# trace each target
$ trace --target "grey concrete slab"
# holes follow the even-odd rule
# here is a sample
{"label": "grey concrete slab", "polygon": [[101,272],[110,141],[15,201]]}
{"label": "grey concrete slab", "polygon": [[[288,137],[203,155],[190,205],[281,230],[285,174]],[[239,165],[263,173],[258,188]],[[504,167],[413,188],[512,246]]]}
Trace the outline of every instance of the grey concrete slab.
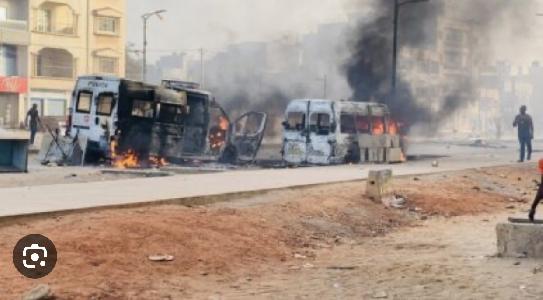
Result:
{"label": "grey concrete slab", "polygon": [[504,223],[502,223],[497,225],[496,231],[497,237],[498,255],[501,257],[526,258],[543,258],[543,225],[539,224]]}

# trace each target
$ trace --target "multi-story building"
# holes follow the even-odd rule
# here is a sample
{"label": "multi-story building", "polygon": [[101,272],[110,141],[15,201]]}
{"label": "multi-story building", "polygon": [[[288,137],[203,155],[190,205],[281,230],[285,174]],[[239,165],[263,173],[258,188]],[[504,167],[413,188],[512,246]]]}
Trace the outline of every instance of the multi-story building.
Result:
{"label": "multi-story building", "polygon": [[28,92],[28,50],[30,39],[30,34],[28,30],[28,0],[0,0],[0,127],[13,127],[17,126],[20,120],[20,112],[26,108],[25,100]]}
{"label": "multi-story building", "polygon": [[[33,104],[38,104],[41,116],[62,117],[66,115],[71,94],[77,76],[88,74],[98,74],[124,76],[125,54],[125,0],[0,0],[0,76],[15,76],[9,77],[11,82],[17,82],[17,89],[13,89],[13,84],[9,85],[9,100],[0,97],[0,118],[9,114],[9,122],[0,120],[0,126],[15,126],[24,120],[26,110]],[[2,81],[0,77],[0,92],[2,92]],[[16,92],[20,93],[18,97],[12,96]],[[10,38],[3,37],[6,33]]]}

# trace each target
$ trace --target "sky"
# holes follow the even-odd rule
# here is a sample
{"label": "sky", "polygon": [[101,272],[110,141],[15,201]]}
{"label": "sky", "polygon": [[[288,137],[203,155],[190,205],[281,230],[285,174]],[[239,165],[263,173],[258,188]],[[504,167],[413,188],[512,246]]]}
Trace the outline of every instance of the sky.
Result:
{"label": "sky", "polygon": [[128,25],[127,30],[128,42],[135,44],[136,48],[141,49],[142,39],[142,24],[141,15],[146,12],[162,9],[167,10],[162,21],[156,17],[149,20],[148,38],[149,42],[149,59],[152,61],[163,55],[176,51],[194,51],[200,48],[204,48],[210,52],[219,51],[230,44],[251,41],[267,41],[289,33],[305,33],[314,30],[318,24],[332,22],[343,21],[347,19],[346,14],[347,9],[346,0],[127,0]]}

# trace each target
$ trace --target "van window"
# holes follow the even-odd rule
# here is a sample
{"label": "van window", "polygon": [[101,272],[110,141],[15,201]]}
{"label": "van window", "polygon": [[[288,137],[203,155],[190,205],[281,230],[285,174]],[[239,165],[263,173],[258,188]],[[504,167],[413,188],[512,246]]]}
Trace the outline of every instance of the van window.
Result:
{"label": "van window", "polygon": [[341,133],[348,134],[356,134],[356,129],[355,116],[351,114],[345,114],[345,113],[341,115],[340,125],[341,129]]}
{"label": "van window", "polygon": [[148,101],[138,100],[134,100],[133,102],[132,111],[131,115],[134,117],[149,118],[154,118],[154,112],[153,103]]}
{"label": "van window", "polygon": [[99,115],[108,116],[110,116],[112,112],[113,106],[114,98],[113,94],[109,93],[103,93],[98,96],[96,113]]}
{"label": "van window", "polygon": [[356,129],[359,134],[368,134],[371,132],[370,129],[370,118],[367,116],[363,116],[360,115],[356,116]]}
{"label": "van window", "polygon": [[285,130],[300,131],[305,129],[305,114],[301,112],[290,112],[287,117],[286,126]]}
{"label": "van window", "polygon": [[76,111],[82,113],[90,113],[92,100],[92,92],[86,91],[80,91],[78,96],[76,108]]}
{"label": "van window", "polygon": [[331,130],[330,117],[330,115],[326,113],[315,113],[311,115],[310,122],[310,128],[311,132],[315,133],[318,135],[329,135]]}
{"label": "van window", "polygon": [[160,104],[159,117],[159,122],[175,124],[182,124],[183,122],[183,110],[181,106],[166,104]]}

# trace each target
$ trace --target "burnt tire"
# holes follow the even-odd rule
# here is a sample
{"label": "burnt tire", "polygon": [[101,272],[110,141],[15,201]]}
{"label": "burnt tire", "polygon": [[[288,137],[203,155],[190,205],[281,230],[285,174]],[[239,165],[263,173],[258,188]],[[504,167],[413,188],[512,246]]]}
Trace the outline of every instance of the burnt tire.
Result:
{"label": "burnt tire", "polygon": [[225,148],[219,160],[220,163],[229,164],[236,164],[238,159],[238,152],[236,148],[236,147],[230,145]]}
{"label": "burnt tire", "polygon": [[356,146],[351,147],[347,152],[347,153],[344,159],[346,164],[354,163],[352,164],[359,163],[360,163],[361,159],[361,153],[360,149],[357,144]]}

